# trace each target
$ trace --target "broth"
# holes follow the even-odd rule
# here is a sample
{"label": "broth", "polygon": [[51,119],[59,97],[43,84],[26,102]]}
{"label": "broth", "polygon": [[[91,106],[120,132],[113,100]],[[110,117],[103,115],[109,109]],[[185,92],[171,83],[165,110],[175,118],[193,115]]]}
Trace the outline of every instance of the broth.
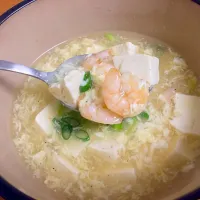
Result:
{"label": "broth", "polygon": [[[69,140],[64,140],[59,134],[55,133],[49,136],[39,131],[34,119],[38,113],[49,104],[59,104],[49,92],[47,85],[33,78],[28,78],[18,95],[13,107],[13,139],[19,153],[24,159],[27,164],[32,170],[35,177],[43,179],[45,184],[54,190],[66,193],[66,199],[109,199],[113,198],[122,199],[137,199],[153,191],[163,183],[167,182],[174,178],[179,172],[188,170],[194,167],[195,158],[200,154],[200,137],[187,134],[183,134],[171,126],[169,122],[173,116],[173,105],[170,106],[158,97],[169,88],[175,88],[177,92],[187,94],[199,96],[200,92],[200,86],[195,75],[187,65],[183,58],[169,46],[153,38],[134,33],[118,32],[113,32],[114,39],[108,39],[103,33],[99,33],[65,42],[55,47],[40,57],[32,66],[36,68],[45,71],[53,71],[65,60],[76,55],[88,53],[94,53],[128,41],[139,46],[139,53],[158,57],[160,62],[159,68],[160,76],[160,81],[152,90],[147,108],[150,117],[148,121],[144,123],[139,121],[136,126],[128,130],[116,131],[107,126],[89,122],[83,123],[90,136],[90,141],[86,142],[81,141],[72,136]],[[92,142],[106,141],[111,145],[108,147],[112,149],[112,142],[119,144],[118,158],[102,157],[88,147]],[[177,142],[184,140],[187,144],[190,154],[188,159],[175,151],[177,143]],[[76,152],[76,146],[82,149],[80,152]],[[68,168],[75,167],[70,171]]]}

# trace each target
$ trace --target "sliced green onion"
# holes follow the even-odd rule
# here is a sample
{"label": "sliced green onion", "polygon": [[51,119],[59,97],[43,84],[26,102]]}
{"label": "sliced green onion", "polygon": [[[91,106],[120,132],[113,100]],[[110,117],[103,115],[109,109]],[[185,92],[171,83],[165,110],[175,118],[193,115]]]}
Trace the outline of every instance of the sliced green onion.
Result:
{"label": "sliced green onion", "polygon": [[65,106],[61,104],[60,103],[58,110],[58,116],[62,116],[64,114],[65,110]]}
{"label": "sliced green onion", "polygon": [[138,120],[137,117],[133,117],[132,120],[133,120],[132,124],[137,124]]}
{"label": "sliced green onion", "polygon": [[88,91],[92,86],[92,80],[90,72],[85,72],[82,83],[81,84],[79,88],[79,89],[81,93],[84,92]]}
{"label": "sliced green onion", "polygon": [[123,129],[123,123],[119,123],[121,124],[114,124],[110,126],[114,129],[114,130],[119,131]]}
{"label": "sliced green onion", "polygon": [[113,34],[109,33],[105,33],[104,36],[104,37],[110,41],[114,41],[116,38]]}
{"label": "sliced green onion", "polygon": [[149,114],[146,112],[144,111],[140,113],[137,117],[138,117],[142,120],[143,120],[147,121],[149,118]]}
{"label": "sliced green onion", "polygon": [[56,131],[61,132],[61,126],[62,122],[57,118],[53,118],[52,121],[56,130]]}
{"label": "sliced green onion", "polygon": [[[131,117],[132,121],[131,124],[127,130],[126,133],[127,135],[135,131],[138,124],[138,120],[137,117],[133,117],[132,119]],[[130,122],[129,121],[129,123],[130,123]]]}
{"label": "sliced green onion", "polygon": [[60,120],[57,118],[53,118],[52,121],[55,126],[60,126]]}
{"label": "sliced green onion", "polygon": [[70,111],[69,113],[68,111],[68,116],[79,120],[83,117],[80,115],[80,112],[74,111]]}
{"label": "sliced green onion", "polygon": [[71,125],[67,124],[63,126],[62,129],[62,133],[61,131],[62,137],[66,140],[68,140],[70,137],[73,129]]}
{"label": "sliced green onion", "polygon": [[85,130],[79,129],[75,129],[77,130],[74,130],[75,135],[77,138],[82,140],[83,141],[89,141],[90,139],[89,135]]}
{"label": "sliced green onion", "polygon": [[62,117],[62,122],[70,124],[72,127],[78,127],[80,125],[79,121],[74,118],[66,116],[67,117],[63,116],[65,117]]}

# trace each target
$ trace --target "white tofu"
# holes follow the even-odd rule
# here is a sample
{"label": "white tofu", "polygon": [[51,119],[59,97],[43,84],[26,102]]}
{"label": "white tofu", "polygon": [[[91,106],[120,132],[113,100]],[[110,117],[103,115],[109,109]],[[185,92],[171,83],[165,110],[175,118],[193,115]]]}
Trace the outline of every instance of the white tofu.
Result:
{"label": "white tofu", "polygon": [[159,59],[156,57],[151,56],[147,55],[139,54],[135,54],[135,55],[115,56],[114,55],[113,60],[115,67],[119,69],[121,73],[130,72],[135,75],[144,80],[149,82],[151,84],[149,85],[154,85],[158,83],[159,81]]}
{"label": "white tofu", "polygon": [[60,96],[61,98],[62,94],[61,85],[58,81],[58,83],[54,83],[50,85],[49,90],[50,93],[55,97],[59,99]]}
{"label": "white tofu", "polygon": [[[59,107],[59,103],[56,101],[55,101],[48,105],[36,116],[35,121],[40,132],[45,135],[50,136],[53,134],[57,134],[57,133],[53,125],[52,120],[57,114]],[[65,141],[65,150],[72,156],[76,158],[86,147],[89,143],[90,142],[83,142],[74,137],[70,137],[70,139]]]}
{"label": "white tofu", "polygon": [[58,164],[63,167],[65,168],[63,169],[69,172],[69,173],[75,177],[78,177],[76,176],[80,173],[79,169],[78,169],[73,165],[72,164],[68,159],[62,156],[57,154],[57,153],[54,152],[53,157],[54,161],[56,165]]}
{"label": "white tofu", "polygon": [[126,42],[126,43],[114,46],[110,49],[112,49],[114,55],[117,56],[122,55],[120,56],[127,55],[132,55],[137,53],[138,49],[138,47],[130,42]]}
{"label": "white tofu", "polygon": [[83,80],[84,72],[85,71],[77,70],[72,70],[65,76],[64,81],[62,87],[63,91],[62,92],[62,98],[64,101],[65,102],[72,105],[72,106],[77,107],[77,103],[80,93],[79,88]]}
{"label": "white tofu", "polygon": [[119,181],[132,181],[136,180],[136,173],[134,168],[123,168],[119,169],[114,169],[113,171],[113,169],[106,172],[107,177],[116,179]]}
{"label": "white tofu", "polygon": [[118,159],[119,157],[119,152],[123,147],[123,145],[118,143],[117,141],[111,139],[109,140],[97,140],[93,142],[88,145],[88,149],[90,152],[91,150],[93,154],[103,159],[107,160],[111,160],[113,161]]}
{"label": "white tofu", "polygon": [[170,121],[170,122],[172,126],[180,131],[180,132],[185,133],[192,134],[196,134],[200,136],[200,125],[199,121],[200,113],[200,97],[193,96],[176,93],[174,101],[175,105],[174,115],[176,116]]}
{"label": "white tofu", "polygon": [[194,155],[192,151],[189,147],[187,143],[187,141],[184,137],[180,137],[177,141],[174,148],[170,154],[169,153],[168,160],[175,160],[179,161],[180,160],[176,158],[178,157],[179,159],[180,157],[181,156],[187,160],[189,160],[193,159],[195,155]]}
{"label": "white tofu", "polygon": [[35,120],[37,126],[40,132],[46,134],[47,136],[51,135],[55,133],[55,130],[52,123],[52,119],[57,115],[57,112],[59,107],[59,103],[55,101],[45,107],[36,117]]}
{"label": "white tofu", "polygon": [[70,105],[75,108],[77,107],[77,102],[80,94],[79,89],[80,86],[83,80],[84,73],[85,72],[79,69],[75,69],[70,71],[69,71],[65,77],[64,76],[64,80],[59,83],[55,83],[50,86],[49,91],[58,99]]}
{"label": "white tofu", "polygon": [[86,148],[90,142],[88,141],[89,142],[84,142],[72,136],[71,135],[70,139],[69,139],[66,141],[65,142],[66,144],[63,151],[67,151],[67,153],[68,153],[73,157],[75,158],[79,156],[82,151],[86,149]]}

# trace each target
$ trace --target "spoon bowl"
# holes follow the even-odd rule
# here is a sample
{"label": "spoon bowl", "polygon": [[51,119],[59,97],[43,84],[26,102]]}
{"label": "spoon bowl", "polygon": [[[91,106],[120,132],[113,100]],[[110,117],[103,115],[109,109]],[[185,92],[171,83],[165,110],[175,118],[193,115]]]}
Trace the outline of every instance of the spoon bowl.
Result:
{"label": "spoon bowl", "polygon": [[[31,76],[40,80],[44,82],[50,86],[52,84],[57,82],[61,79],[70,71],[80,66],[83,60],[92,54],[83,54],[85,55],[80,55],[70,58],[62,63],[57,69],[52,72],[46,72],[42,71],[32,68],[19,64],[14,63],[9,61],[1,60],[0,61],[0,70],[9,71],[27,75]],[[65,103],[61,101],[62,104],[68,108],[72,110],[76,110],[75,108],[70,105]]]}

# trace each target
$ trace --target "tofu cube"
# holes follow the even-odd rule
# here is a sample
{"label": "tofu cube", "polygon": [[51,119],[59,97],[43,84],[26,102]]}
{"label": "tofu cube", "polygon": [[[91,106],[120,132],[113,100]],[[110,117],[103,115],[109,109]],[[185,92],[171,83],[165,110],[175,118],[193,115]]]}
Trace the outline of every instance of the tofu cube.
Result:
{"label": "tofu cube", "polygon": [[133,74],[146,81],[150,83],[150,85],[154,85],[158,83],[159,81],[159,59],[156,57],[151,56],[147,55],[139,54],[134,54],[136,55],[115,56],[114,55],[113,60],[115,67],[119,69],[121,73],[131,72]]}
{"label": "tofu cube", "polygon": [[54,83],[50,85],[49,90],[49,91],[55,98],[60,99],[58,98],[62,96],[61,84],[58,82],[59,83]]}
{"label": "tofu cube", "polygon": [[80,172],[79,169],[74,166],[67,158],[62,155],[57,154],[59,153],[54,152],[53,155],[53,161],[56,168],[60,170],[64,171],[70,175],[75,179],[77,179],[78,176]]}
{"label": "tofu cube", "polygon": [[117,56],[122,55],[120,56],[127,55],[132,55],[137,53],[138,49],[138,47],[130,42],[126,42],[126,43],[114,46],[111,48],[114,55]]}
{"label": "tofu cube", "polygon": [[88,145],[88,150],[90,151],[95,155],[103,159],[113,161],[118,159],[119,157],[119,151],[123,148],[123,144],[119,144],[116,140],[109,139],[111,140],[97,140],[93,142]]}
{"label": "tofu cube", "polygon": [[83,80],[84,75],[84,71],[83,71],[79,69],[76,69],[69,71],[65,77],[64,76],[64,80],[58,83],[54,83],[50,86],[49,91],[58,99],[70,105],[74,108],[78,107],[77,106],[77,102],[80,95],[79,86],[80,88],[81,83]]}
{"label": "tofu cube", "polygon": [[49,136],[55,133],[56,132],[54,127],[53,126],[52,119],[57,115],[58,107],[59,109],[59,104],[56,100],[48,105],[41,111],[37,115],[35,119],[36,124],[38,129],[41,133],[46,135]]}
{"label": "tofu cube", "polygon": [[174,101],[175,105],[174,114],[175,115],[173,119],[170,122],[173,127],[177,129],[182,133],[192,134],[199,135],[200,137],[200,125],[199,121],[200,111],[200,97],[182,94],[180,93],[176,93]]}
{"label": "tofu cube", "polygon": [[66,144],[63,150],[65,152],[66,150],[68,154],[75,158],[76,158],[80,155],[82,151],[84,151],[90,142],[91,141],[85,142],[81,141],[81,140],[76,138],[75,136],[71,136],[66,142],[65,140],[65,144]]}
{"label": "tofu cube", "polygon": [[[40,132],[41,133],[47,136],[51,136],[54,134],[58,134],[55,129],[52,122],[52,119],[57,116],[57,113],[60,105],[58,101],[54,101],[48,105],[36,116],[35,121],[36,124],[38,129]],[[84,150],[89,143],[90,142],[84,142],[72,136],[70,139],[65,141],[64,151],[65,151],[73,157],[78,157],[80,153]]]}
{"label": "tofu cube", "polygon": [[170,154],[169,154],[167,158],[167,162],[173,165],[173,164],[175,165],[176,164],[180,164],[189,160],[192,160],[194,157],[195,156],[193,152],[189,147],[187,143],[187,142],[186,138],[182,137],[180,137],[176,142],[174,147]]}

